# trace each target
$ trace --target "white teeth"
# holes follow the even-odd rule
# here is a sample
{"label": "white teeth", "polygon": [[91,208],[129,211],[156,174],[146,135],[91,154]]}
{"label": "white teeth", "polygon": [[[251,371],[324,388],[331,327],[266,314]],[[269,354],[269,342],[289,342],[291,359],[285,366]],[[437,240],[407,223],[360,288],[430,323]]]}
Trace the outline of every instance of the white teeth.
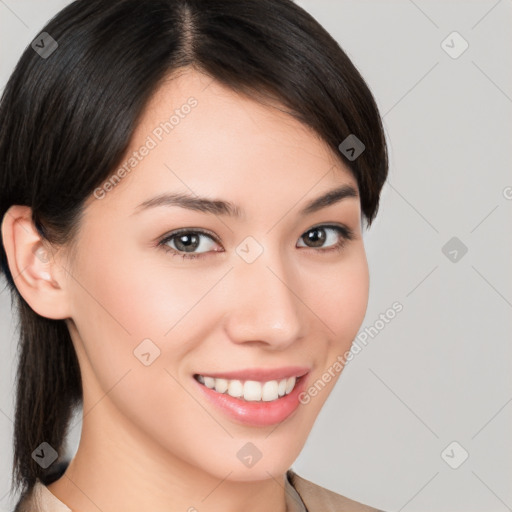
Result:
{"label": "white teeth", "polygon": [[201,375],[197,375],[197,380],[209,388],[214,390],[219,393],[226,393],[235,398],[242,398],[247,401],[273,401],[291,392],[295,386],[296,382],[296,377],[292,377],[279,380],[274,380],[265,382],[251,381],[230,380],[219,378],[215,378]]}
{"label": "white teeth", "polygon": [[295,377],[291,377],[287,379],[286,388],[286,394],[289,394],[292,390],[294,387],[296,382],[296,378]]}
{"label": "white teeth", "polygon": [[245,381],[243,389],[243,396],[246,401],[260,401],[262,394],[262,387],[260,383],[256,381]]}
{"label": "white teeth", "polygon": [[228,380],[218,378],[220,379],[215,379],[215,390],[220,393],[224,393],[228,390],[229,382]]}
{"label": "white teeth", "polygon": [[274,381],[265,382],[262,387],[262,400],[265,401],[271,401],[275,400],[279,397],[278,390],[278,383],[275,379]]}
{"label": "white teeth", "polygon": [[210,388],[214,388],[215,386],[215,380],[214,378],[205,376],[204,379],[204,383],[206,387]]}
{"label": "white teeth", "polygon": [[233,381],[229,381],[227,392],[230,396],[235,397],[241,397],[243,394],[243,385],[241,381],[237,380],[231,380]]}
{"label": "white teeth", "polygon": [[279,381],[278,386],[278,395],[280,396],[284,396],[286,392],[286,387],[287,379],[283,379]]}

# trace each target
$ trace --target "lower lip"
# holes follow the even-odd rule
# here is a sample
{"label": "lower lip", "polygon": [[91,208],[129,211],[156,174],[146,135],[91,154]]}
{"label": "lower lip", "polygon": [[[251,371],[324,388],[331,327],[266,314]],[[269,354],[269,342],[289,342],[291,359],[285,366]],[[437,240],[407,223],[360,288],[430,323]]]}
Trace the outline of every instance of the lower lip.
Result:
{"label": "lower lip", "polygon": [[282,422],[292,414],[298,407],[300,403],[298,399],[299,395],[305,387],[306,379],[307,375],[303,375],[297,382],[291,393],[273,401],[247,401],[233,397],[225,393],[219,393],[198,382],[194,377],[194,382],[198,385],[209,401],[211,402],[231,418],[246,425],[257,426],[267,426],[276,424]]}

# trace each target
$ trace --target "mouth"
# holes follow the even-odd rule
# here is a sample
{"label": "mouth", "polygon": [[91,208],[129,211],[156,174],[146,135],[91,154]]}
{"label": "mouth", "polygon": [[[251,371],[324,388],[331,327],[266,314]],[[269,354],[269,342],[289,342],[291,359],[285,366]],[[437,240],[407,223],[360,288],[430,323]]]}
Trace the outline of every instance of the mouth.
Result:
{"label": "mouth", "polygon": [[232,420],[245,425],[256,426],[267,426],[279,423],[291,416],[298,408],[300,404],[298,397],[306,385],[306,380],[311,369],[303,367],[289,367],[274,370],[262,369],[252,369],[226,373],[194,374],[193,377],[206,401],[206,405],[212,406]]}
{"label": "mouth", "polygon": [[222,394],[226,394],[232,397],[248,402],[272,402],[290,394],[303,376],[293,376],[276,380],[261,381],[253,380],[246,380],[219,378],[195,373],[194,377],[199,383],[217,393]]}

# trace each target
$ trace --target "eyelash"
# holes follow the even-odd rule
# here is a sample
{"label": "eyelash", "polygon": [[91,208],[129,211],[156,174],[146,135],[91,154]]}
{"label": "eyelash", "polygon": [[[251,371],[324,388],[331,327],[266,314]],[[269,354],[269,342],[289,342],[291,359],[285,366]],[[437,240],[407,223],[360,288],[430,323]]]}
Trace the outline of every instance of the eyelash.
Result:
{"label": "eyelash", "polygon": [[[208,232],[198,229],[183,228],[172,233],[159,241],[158,246],[162,246],[163,250],[173,256],[182,257],[182,259],[196,259],[205,257],[211,253],[211,251],[200,253],[185,253],[172,248],[165,244],[181,234],[201,234],[206,236],[218,243],[220,242]],[[340,241],[334,245],[326,249],[320,248],[316,250],[321,254],[343,251],[347,243],[355,238],[353,231],[347,227],[335,225],[326,224],[313,227],[307,230],[300,238],[309,232],[317,229],[328,228],[337,231],[341,236]],[[314,246],[308,248],[315,250]],[[222,251],[213,251],[217,253]]]}

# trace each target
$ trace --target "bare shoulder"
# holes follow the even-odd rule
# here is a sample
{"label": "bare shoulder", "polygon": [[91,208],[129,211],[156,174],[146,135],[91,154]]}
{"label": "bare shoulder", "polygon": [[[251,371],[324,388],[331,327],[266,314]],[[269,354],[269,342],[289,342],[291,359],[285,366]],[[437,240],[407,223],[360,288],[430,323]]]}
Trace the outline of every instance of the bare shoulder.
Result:
{"label": "bare shoulder", "polygon": [[385,512],[383,511],[355,501],[329,490],[303,478],[296,474],[292,469],[287,472],[290,481],[301,497],[307,508],[308,512]]}

